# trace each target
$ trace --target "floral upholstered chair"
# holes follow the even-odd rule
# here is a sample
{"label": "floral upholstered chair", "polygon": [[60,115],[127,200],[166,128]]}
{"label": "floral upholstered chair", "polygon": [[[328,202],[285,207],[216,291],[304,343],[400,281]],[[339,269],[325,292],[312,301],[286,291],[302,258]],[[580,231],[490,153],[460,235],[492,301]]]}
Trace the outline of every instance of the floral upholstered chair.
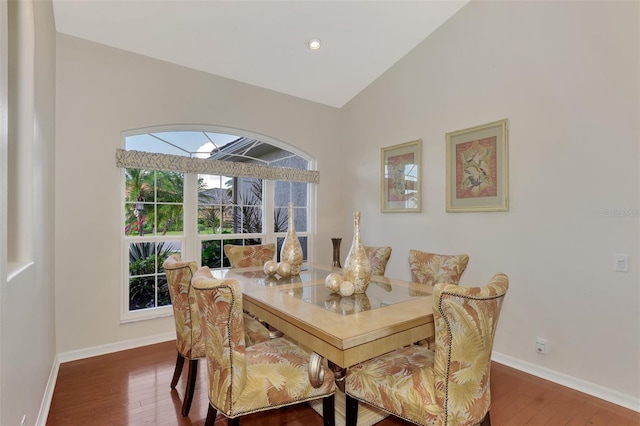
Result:
{"label": "floral upholstered chair", "polygon": [[385,274],[386,266],[390,257],[392,251],[392,247],[374,247],[364,246],[364,248],[371,265],[372,275],[377,275],[382,276]]}
{"label": "floral upholstered chair", "polygon": [[203,267],[194,275],[193,285],[200,313],[208,370],[209,394],[209,407],[205,424],[213,426],[218,410],[229,419],[229,424],[238,425],[240,416],[319,399],[323,400],[324,425],[334,425],[334,396],[335,388],[334,375],[329,368],[321,364],[314,379],[316,386],[312,386],[309,370],[310,354],[285,338],[276,338],[249,347],[245,345],[245,334],[242,293],[238,282],[232,279],[218,280],[207,277],[208,267]]}
{"label": "floral upholstered chair", "polygon": [[421,284],[434,285],[438,283],[458,284],[461,277],[469,261],[469,256],[465,254],[453,255],[447,255],[431,253],[415,250],[409,250],[409,259],[412,281]]}
{"label": "floral upholstered chair", "polygon": [[[276,247],[275,243],[269,243],[269,244],[245,246],[226,244],[223,248],[225,254],[230,262],[231,268],[254,267],[260,266],[261,267],[269,260],[273,259],[276,252]],[[281,337],[283,333],[271,326],[263,322],[264,327],[268,328],[271,337]]]}
{"label": "floral upholstered chair", "polygon": [[427,426],[441,425],[445,426],[490,425],[489,411],[491,404],[490,381],[491,353],[499,315],[508,287],[508,277],[499,272],[483,287],[465,287],[448,284],[438,284],[434,287],[433,304],[436,344],[435,351],[415,344],[364,362],[348,370],[345,382],[347,398],[346,425],[356,425],[358,401],[362,401],[415,424]]}
{"label": "floral upholstered chair", "polygon": [[269,244],[244,246],[227,244],[223,246],[224,253],[230,261],[231,268],[239,268],[246,267],[263,266],[266,261],[274,259],[274,256],[276,252],[276,246],[274,242]]}
{"label": "floral upholstered chair", "polygon": [[[163,264],[168,283],[170,296],[173,310],[176,332],[177,359],[171,384],[171,389],[175,389],[181,375],[185,359],[189,359],[189,368],[184,398],[182,408],[182,415],[187,416],[190,410],[197,376],[197,368],[198,358],[205,358],[205,352],[200,325],[199,311],[191,289],[193,275],[198,269],[195,261],[181,261],[180,256],[175,254],[168,257]],[[248,317],[245,323],[246,329],[247,345],[263,341],[269,340],[269,331],[255,319]]]}
{"label": "floral upholstered chair", "polygon": [[[455,284],[459,284],[460,279],[469,261],[469,256],[465,254],[451,255],[438,254],[414,250],[409,250],[409,261],[411,272],[412,281],[418,283],[432,286],[438,283]],[[431,337],[417,343],[434,349],[435,344],[435,338]]]}

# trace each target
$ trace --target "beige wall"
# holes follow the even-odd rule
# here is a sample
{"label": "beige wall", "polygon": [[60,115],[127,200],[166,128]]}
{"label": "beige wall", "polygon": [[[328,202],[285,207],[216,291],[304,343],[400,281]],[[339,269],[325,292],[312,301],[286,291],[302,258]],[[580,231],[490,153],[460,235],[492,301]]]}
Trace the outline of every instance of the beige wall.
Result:
{"label": "beige wall", "polygon": [[[611,391],[614,399],[621,396],[637,401],[640,323],[638,272],[640,227],[637,217],[606,218],[604,211],[639,209],[638,3],[472,2],[344,108],[337,110],[58,34],[57,49],[53,39],[53,16],[49,2],[37,2],[36,118],[35,265],[7,284],[6,252],[2,252],[0,300],[0,424],[18,424],[23,414],[34,424],[55,354],[172,332],[171,318],[120,325],[120,175],[113,161],[122,130],[162,124],[198,123],[240,128],[291,143],[317,158],[322,181],[318,188],[318,233],[314,259],[330,260],[330,236],[343,235],[343,258],[351,238],[351,211],[361,209],[364,243],[393,246],[389,275],[408,279],[406,254],[409,248],[455,253],[464,251],[472,257],[461,284],[483,284],[497,270],[508,273],[512,284],[501,318],[495,350],[505,360]],[[447,214],[444,210],[444,133],[507,117],[510,121],[511,210],[506,213]],[[379,147],[423,138],[423,214],[379,214]],[[613,252],[630,254],[630,273],[613,273]],[[532,351],[535,337],[548,338],[549,353],[542,357]],[[54,68],[57,75],[56,109],[52,107]],[[92,203],[92,216],[85,215],[81,207]]]}
{"label": "beige wall", "polygon": [[[613,397],[637,404],[640,392],[639,196],[640,87],[639,2],[478,2],[474,0],[342,109],[343,133],[351,157],[360,159],[345,168],[350,174],[344,178],[355,186],[350,209],[362,210],[363,243],[394,247],[387,271],[389,275],[409,279],[407,253],[410,248],[443,253],[468,253],[471,257],[461,285],[483,285],[498,270],[509,274],[511,285],[499,324],[495,348],[502,360],[561,381],[567,379],[587,390],[594,384]],[[510,211],[502,213],[445,213],[445,133],[505,118],[509,118]],[[419,214],[380,214],[379,209],[379,148],[420,138],[423,142],[423,212]],[[628,253],[630,261],[629,273],[613,272],[613,253]],[[548,355],[533,352],[536,337],[548,339]],[[607,217],[605,211],[616,209],[631,212],[632,217]]]}
{"label": "beige wall", "polygon": [[[28,115],[31,122],[18,138],[10,138],[9,144],[33,144],[33,176],[25,180],[32,184],[27,186],[23,180],[9,182],[22,194],[33,194],[32,217],[26,224],[35,238],[26,245],[33,248],[29,261],[24,263],[25,269],[16,274],[16,264],[7,265],[6,243],[7,239],[6,213],[7,203],[2,202],[3,212],[0,216],[3,223],[0,231],[2,244],[0,270],[0,425],[19,425],[24,415],[27,424],[36,424],[56,354],[54,315],[54,253],[53,235],[54,183],[55,93],[55,28],[53,22],[53,10],[50,2],[39,1],[34,3],[28,19],[20,24],[29,27],[35,41],[32,46],[35,50],[32,63],[33,85],[32,94],[18,93],[17,96],[29,96],[30,111]],[[6,14],[8,4],[3,0],[0,3],[0,31],[6,31],[8,20],[13,20],[10,28],[15,28],[16,17],[13,13]],[[9,135],[15,135],[15,127],[20,119],[16,110],[10,107],[8,117]],[[6,56],[0,63],[7,66],[9,74],[17,72],[15,50],[6,64]],[[0,123],[2,129],[0,157],[4,157],[2,163],[6,165],[6,128]],[[0,189],[2,200],[6,200],[7,183],[6,167],[2,167],[2,185]],[[3,109],[6,101],[6,86],[2,85],[0,91]],[[21,2],[21,8],[31,8],[32,2]],[[5,55],[7,50],[3,48],[0,54]],[[6,40],[4,32],[0,39]],[[9,85],[16,82],[10,78]],[[24,226],[23,222],[15,225]]]}
{"label": "beige wall", "polygon": [[[333,156],[339,146],[338,109],[324,106],[90,42],[59,34],[57,74],[56,217],[56,337],[60,353],[170,332],[174,331],[173,318],[120,324],[121,272],[121,170],[115,166],[115,149],[121,147],[121,131],[152,126],[193,123],[224,126],[249,131],[292,144],[318,160],[321,184],[317,191],[318,234],[313,253],[318,259],[331,260],[331,235],[341,224],[339,197],[341,193],[339,169]],[[90,214],[84,214],[83,205],[90,205]]]}

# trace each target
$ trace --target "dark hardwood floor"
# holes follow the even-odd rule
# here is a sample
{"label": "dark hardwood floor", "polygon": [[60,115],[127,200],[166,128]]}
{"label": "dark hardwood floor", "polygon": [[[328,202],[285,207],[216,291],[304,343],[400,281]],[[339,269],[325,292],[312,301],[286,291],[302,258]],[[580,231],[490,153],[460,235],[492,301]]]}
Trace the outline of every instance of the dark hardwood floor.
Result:
{"label": "dark hardwood floor", "polygon": [[[200,362],[199,375],[193,403],[189,417],[182,417],[180,410],[187,370],[186,363],[177,390],[171,391],[170,386],[176,354],[174,341],[61,364],[47,422],[48,426],[94,425],[180,425],[204,425],[208,405],[206,367],[204,362]],[[492,400],[491,417],[493,426],[573,425],[616,426],[640,425],[640,413],[627,409],[501,365],[494,363],[491,378]],[[243,417],[242,426],[280,425],[295,426],[322,426],[322,418],[305,404]],[[387,418],[376,426],[396,426],[410,424],[395,418]],[[226,419],[219,414],[215,426],[226,426]]]}

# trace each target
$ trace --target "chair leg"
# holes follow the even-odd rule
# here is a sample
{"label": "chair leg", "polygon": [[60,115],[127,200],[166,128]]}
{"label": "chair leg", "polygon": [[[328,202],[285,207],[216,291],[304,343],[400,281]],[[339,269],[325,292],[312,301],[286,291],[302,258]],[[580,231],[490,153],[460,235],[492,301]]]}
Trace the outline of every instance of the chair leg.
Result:
{"label": "chair leg", "polygon": [[485,416],[484,418],[480,424],[482,426],[491,426],[490,415],[489,411],[488,411]]}
{"label": "chair leg", "polygon": [[323,398],[323,416],[324,426],[335,426],[335,394],[327,397]]}
{"label": "chair leg", "polygon": [[235,417],[237,418],[228,418],[228,423],[227,421],[228,426],[240,426],[240,417]]}
{"label": "chair leg", "polygon": [[185,359],[179,352],[177,355],[176,363],[174,371],[174,374],[171,383],[171,389],[175,389],[176,386],[180,378],[184,363]]}
{"label": "chair leg", "polygon": [[197,374],[198,359],[193,359],[189,361],[189,368],[186,388],[185,389],[185,394],[182,409],[182,415],[186,417],[189,413],[192,402],[195,389],[195,385]]}
{"label": "chair leg", "polygon": [[346,413],[345,426],[357,426],[358,408],[358,400],[354,398],[347,394],[346,397]]}
{"label": "chair leg", "polygon": [[214,426],[216,417],[217,415],[217,411],[210,403],[209,405],[207,415],[205,422],[205,426]]}

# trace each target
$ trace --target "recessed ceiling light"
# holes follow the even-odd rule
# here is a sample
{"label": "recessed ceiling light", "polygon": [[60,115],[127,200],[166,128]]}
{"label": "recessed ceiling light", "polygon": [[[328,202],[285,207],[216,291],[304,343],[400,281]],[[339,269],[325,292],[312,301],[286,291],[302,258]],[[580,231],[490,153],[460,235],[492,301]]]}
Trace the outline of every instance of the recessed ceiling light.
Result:
{"label": "recessed ceiling light", "polygon": [[314,38],[308,41],[308,47],[312,50],[318,50],[321,46],[321,42],[319,39],[315,38]]}

